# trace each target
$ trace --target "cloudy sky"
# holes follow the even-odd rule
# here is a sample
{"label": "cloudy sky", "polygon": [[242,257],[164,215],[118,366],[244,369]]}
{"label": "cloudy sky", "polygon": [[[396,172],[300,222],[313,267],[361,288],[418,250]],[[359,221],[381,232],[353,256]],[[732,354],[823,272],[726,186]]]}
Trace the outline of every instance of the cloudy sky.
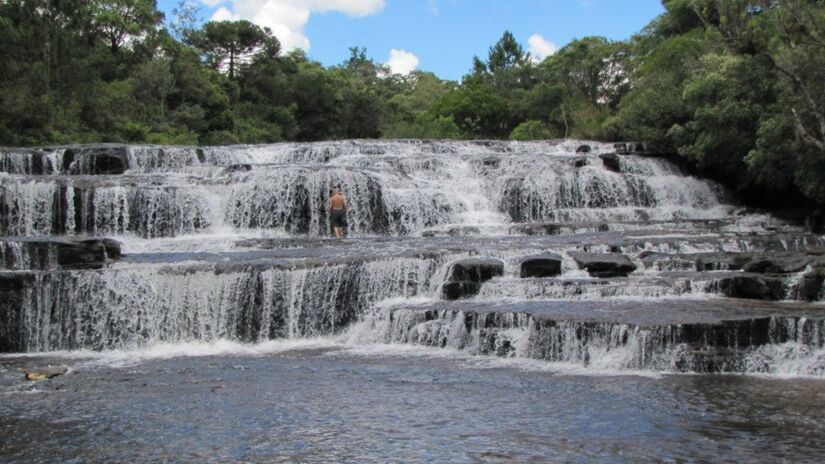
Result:
{"label": "cloudy sky", "polygon": [[[257,24],[270,27],[286,49],[300,48],[306,50],[310,57],[327,65],[338,64],[347,58],[351,46],[366,47],[369,56],[378,61],[387,63],[396,72],[405,73],[415,69],[431,71],[443,78],[458,80],[470,70],[472,55],[486,56],[487,50],[508,28],[535,57],[543,58],[573,39],[589,35],[599,35],[614,39],[623,39],[638,31],[663,11],[660,0],[188,0],[200,3],[203,20],[247,19]],[[171,10],[179,0],[159,0],[158,4],[171,19]]]}

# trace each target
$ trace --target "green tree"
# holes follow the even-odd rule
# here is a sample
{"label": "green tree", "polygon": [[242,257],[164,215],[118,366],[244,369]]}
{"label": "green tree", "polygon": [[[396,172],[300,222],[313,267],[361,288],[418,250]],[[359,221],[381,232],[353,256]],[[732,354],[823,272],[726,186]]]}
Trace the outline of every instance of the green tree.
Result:
{"label": "green tree", "polygon": [[213,21],[206,23],[200,31],[191,34],[190,42],[204,53],[209,63],[216,69],[226,69],[230,79],[235,79],[239,67],[250,62],[256,54],[263,53],[270,56],[277,56],[280,51],[280,44],[269,28],[262,28],[245,20],[238,21]]}

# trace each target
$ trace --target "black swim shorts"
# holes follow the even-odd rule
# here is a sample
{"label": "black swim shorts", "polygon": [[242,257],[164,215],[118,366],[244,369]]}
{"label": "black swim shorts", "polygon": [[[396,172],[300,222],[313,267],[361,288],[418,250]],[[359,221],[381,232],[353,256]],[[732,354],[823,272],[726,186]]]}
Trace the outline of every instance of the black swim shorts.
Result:
{"label": "black swim shorts", "polygon": [[330,218],[332,227],[344,227],[346,222],[346,217],[345,210],[341,209],[332,209]]}

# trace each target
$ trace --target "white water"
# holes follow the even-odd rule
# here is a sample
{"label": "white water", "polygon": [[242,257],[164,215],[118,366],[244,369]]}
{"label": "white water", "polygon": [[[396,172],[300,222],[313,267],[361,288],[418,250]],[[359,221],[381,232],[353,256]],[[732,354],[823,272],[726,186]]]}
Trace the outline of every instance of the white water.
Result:
{"label": "white water", "polygon": [[[349,353],[440,352],[434,347],[401,347],[397,344],[442,346],[450,356],[498,355],[482,362],[540,364],[590,372],[666,372],[690,370],[676,364],[692,360],[686,344],[667,339],[665,332],[607,322],[596,337],[576,338],[583,326],[560,321],[553,356],[538,355],[532,318],[514,313],[486,328],[468,329],[463,318],[447,312],[428,320],[417,320],[438,303],[452,261],[472,255],[503,260],[505,274],[486,283],[464,305],[503,302],[659,301],[676,305],[683,299],[715,299],[714,276],[696,273],[696,254],[774,250],[803,250],[824,245],[825,241],[768,215],[746,213],[720,185],[688,176],[668,160],[634,156],[619,157],[620,173],[608,169],[598,155],[614,151],[612,145],[588,142],[593,151],[576,154],[579,141],[541,142],[346,141],[307,144],[223,147],[127,147],[128,169],[123,175],[94,175],[94,152],[81,148],[56,149],[44,155],[43,175],[34,175],[30,154],[0,150],[0,213],[0,235],[16,237],[0,246],[0,262],[12,263],[3,271],[22,272],[30,267],[28,249],[18,240],[35,237],[112,236],[121,241],[126,258],[102,271],[39,272],[7,313],[20,350],[105,359],[112,362],[182,356],[266,355],[287,350],[332,349]],[[732,371],[818,376],[821,341],[817,340],[776,341],[750,351]],[[628,253],[638,269],[625,280],[596,279],[579,267],[569,251]],[[341,186],[349,200],[348,240],[341,244],[318,239],[328,235],[327,197],[333,186]],[[562,255],[562,275],[551,279],[518,278],[521,258],[550,250]],[[559,236],[516,240],[548,221]],[[801,274],[787,277],[786,295],[797,295]],[[644,262],[641,252],[677,255]],[[734,271],[721,264],[717,270],[723,278]],[[75,161],[67,168],[64,159],[70,151]],[[388,311],[400,309],[396,317],[391,325]]]}

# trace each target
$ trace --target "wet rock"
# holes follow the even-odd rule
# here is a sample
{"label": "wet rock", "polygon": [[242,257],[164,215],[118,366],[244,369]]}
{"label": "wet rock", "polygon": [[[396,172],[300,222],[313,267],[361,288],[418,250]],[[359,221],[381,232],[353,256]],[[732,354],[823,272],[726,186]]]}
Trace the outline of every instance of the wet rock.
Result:
{"label": "wet rock", "polygon": [[129,154],[127,146],[115,145],[106,145],[102,146],[93,146],[67,149],[65,153],[73,157],[74,161],[71,167],[71,174],[113,175],[122,174],[129,168]]}
{"label": "wet rock", "polygon": [[623,143],[615,143],[614,146],[615,152],[618,154],[626,154],[627,152],[627,144]]}
{"label": "wet rock", "polygon": [[643,142],[630,142],[626,144],[627,148],[627,154],[640,154],[648,152],[646,144]]}
{"label": "wet rock", "polygon": [[470,296],[476,295],[480,289],[483,283],[495,277],[503,275],[504,263],[498,259],[484,258],[467,258],[454,262],[450,268],[446,282],[442,285],[442,294],[444,299],[450,300],[454,300]]}
{"label": "wet rock", "polygon": [[25,350],[24,338],[26,323],[26,319],[23,308],[28,291],[36,285],[36,277],[34,273],[26,272],[0,272],[0,352],[17,352]]}
{"label": "wet rock", "polygon": [[585,166],[589,164],[587,158],[577,158],[573,160],[573,166],[576,168],[580,168]]}
{"label": "wet rock", "polygon": [[535,224],[521,224],[510,228],[511,233],[527,235],[559,235],[561,227],[559,224],[549,223],[537,223]]}
{"label": "wet rock", "polygon": [[452,227],[447,230],[447,235],[455,237],[460,236],[470,236],[479,235],[481,232],[478,227],[468,226],[463,226],[461,227]]}
{"label": "wet rock", "polygon": [[59,266],[65,269],[100,269],[107,261],[120,258],[121,254],[121,246],[120,242],[110,239],[88,239],[79,241],[71,240],[60,241],[55,243],[57,255],[57,262]]}
{"label": "wet rock", "polygon": [[523,259],[520,266],[520,277],[524,278],[533,277],[552,277],[560,275],[562,270],[562,256],[550,252],[528,257]]}
{"label": "wet rock", "polygon": [[825,270],[818,268],[807,272],[803,275],[799,285],[799,298],[806,301],[818,301],[822,296],[825,284]]}
{"label": "wet rock", "polygon": [[51,166],[47,156],[47,152],[39,149],[34,149],[20,148],[16,149],[0,150],[0,172],[4,172],[12,174],[21,174],[38,175],[51,174]]}
{"label": "wet rock", "polygon": [[801,255],[773,255],[771,256],[761,256],[747,263],[743,268],[747,272],[770,274],[780,274],[800,272],[804,270],[812,260],[809,256]]}
{"label": "wet rock", "polygon": [[49,368],[43,369],[29,370],[25,371],[25,379],[29,381],[37,381],[51,379],[55,377],[63,375],[67,373],[68,369],[65,367],[58,368]]}
{"label": "wet rock", "polygon": [[717,281],[718,288],[721,293],[728,297],[737,298],[777,301],[783,299],[785,295],[784,281],[781,279],[755,275],[744,275],[723,278]]}
{"label": "wet rock", "polygon": [[618,154],[613,153],[608,153],[599,155],[603,162],[604,167],[609,170],[614,172],[621,173],[621,167]]}
{"label": "wet rock", "polygon": [[715,254],[702,256],[696,259],[696,271],[716,271],[741,270],[745,264],[749,261],[750,257],[749,255],[726,253],[721,254]]}
{"label": "wet rock", "polygon": [[576,153],[590,153],[592,150],[590,146],[591,145],[584,144],[578,147],[577,146]]}
{"label": "wet rock", "polygon": [[580,268],[585,269],[591,276],[603,278],[616,277],[625,277],[637,268],[626,255],[619,253],[601,253],[571,252],[570,256],[576,261]]}
{"label": "wet rock", "polygon": [[110,239],[36,238],[32,239],[0,241],[0,268],[15,270],[87,269],[98,269],[102,267],[109,261],[119,259],[121,254],[120,242]]}
{"label": "wet rock", "polygon": [[484,166],[488,167],[497,168],[499,167],[500,163],[500,159],[496,157],[487,157],[482,160]]}
{"label": "wet rock", "polygon": [[247,163],[244,163],[240,164],[234,164],[227,167],[226,170],[227,173],[242,172],[247,172],[252,170],[252,165]]}

